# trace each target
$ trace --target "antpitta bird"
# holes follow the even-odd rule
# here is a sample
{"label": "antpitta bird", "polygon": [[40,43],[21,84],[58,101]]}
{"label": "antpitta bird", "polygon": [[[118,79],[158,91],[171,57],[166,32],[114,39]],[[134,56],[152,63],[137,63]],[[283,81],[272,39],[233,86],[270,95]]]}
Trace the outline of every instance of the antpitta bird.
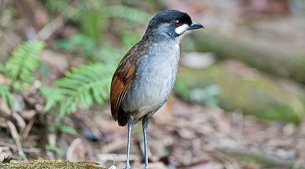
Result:
{"label": "antpitta bird", "polygon": [[127,160],[125,169],[131,169],[129,160],[130,148],[130,142],[131,132],[133,125],[142,120],[144,143],[145,169],[148,169],[147,140],[147,131],[149,119],[166,101],[171,93],[176,80],[176,78],[180,56],[180,42],[183,36],[188,31],[203,28],[201,24],[193,21],[187,13],[184,13],[177,10],[166,10],[155,15],[150,21],[146,31],[142,39],[128,51],[119,64],[113,76],[110,95],[111,105],[111,111],[113,119],[117,121],[120,126],[128,125],[127,159]]}

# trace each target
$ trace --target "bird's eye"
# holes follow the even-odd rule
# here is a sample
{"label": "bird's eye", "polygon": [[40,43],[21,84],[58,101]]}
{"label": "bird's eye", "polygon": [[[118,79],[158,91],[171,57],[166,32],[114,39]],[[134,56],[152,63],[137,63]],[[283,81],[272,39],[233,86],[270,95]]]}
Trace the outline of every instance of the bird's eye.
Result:
{"label": "bird's eye", "polygon": [[178,20],[177,19],[175,23],[176,27],[177,27],[181,25],[181,22]]}

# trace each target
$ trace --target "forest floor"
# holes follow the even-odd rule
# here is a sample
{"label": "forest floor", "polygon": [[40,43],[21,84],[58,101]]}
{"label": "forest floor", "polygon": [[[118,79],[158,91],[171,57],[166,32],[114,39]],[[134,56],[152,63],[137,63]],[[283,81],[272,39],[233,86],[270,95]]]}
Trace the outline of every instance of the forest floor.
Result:
{"label": "forest floor", "polygon": [[[148,131],[149,153],[150,165],[152,169],[170,169],[174,168],[187,169],[220,169],[225,168],[229,169],[280,168],[284,169],[293,167],[298,168],[305,166],[305,124],[304,122],[297,127],[292,124],[284,124],[277,122],[264,121],[258,120],[253,117],[244,115],[239,112],[228,113],[218,108],[209,108],[195,104],[183,102],[173,96],[153,117]],[[105,111],[74,113],[71,117],[67,117],[65,121],[78,130],[80,134],[78,135],[63,134],[57,135],[48,135],[48,139],[57,139],[59,148],[65,153],[64,158],[73,161],[85,161],[98,162],[105,167],[110,167],[115,160],[115,164],[119,169],[124,167],[126,156],[127,127],[120,127],[113,121],[109,110],[106,105]],[[57,159],[59,154],[57,154],[52,151],[45,151],[40,146],[46,136],[40,125],[34,125],[27,137],[23,140],[21,145],[27,159],[35,159],[39,158],[50,159]],[[0,158],[10,155],[18,160],[23,159],[18,150],[18,146],[12,137],[17,134],[12,133],[8,130],[1,129],[0,152]],[[133,166],[139,169],[143,161],[141,147],[143,143],[142,139],[141,124],[134,125],[132,138],[131,161]],[[31,148],[34,144],[38,147]]]}

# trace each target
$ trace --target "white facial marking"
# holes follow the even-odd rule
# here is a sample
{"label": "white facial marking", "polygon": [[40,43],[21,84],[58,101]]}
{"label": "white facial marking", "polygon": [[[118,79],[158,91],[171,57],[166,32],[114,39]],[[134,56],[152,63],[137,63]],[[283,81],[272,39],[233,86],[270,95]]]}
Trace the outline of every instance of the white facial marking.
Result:
{"label": "white facial marking", "polygon": [[189,27],[187,24],[184,24],[180,26],[175,29],[175,32],[180,35],[181,34],[185,32]]}

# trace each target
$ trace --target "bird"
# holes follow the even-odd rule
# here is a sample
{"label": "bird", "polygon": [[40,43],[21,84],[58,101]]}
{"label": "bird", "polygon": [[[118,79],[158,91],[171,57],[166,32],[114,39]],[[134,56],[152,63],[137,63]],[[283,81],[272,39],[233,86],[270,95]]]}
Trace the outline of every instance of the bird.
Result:
{"label": "bird", "polygon": [[128,126],[127,157],[125,169],[132,169],[129,161],[130,157],[130,146],[132,126],[142,120],[142,124],[144,145],[144,169],[148,169],[148,151],[147,134],[148,124],[151,117],[168,99],[173,89],[176,79],[178,69],[178,65],[180,57],[180,42],[183,36],[188,32],[192,30],[204,28],[205,27],[201,24],[192,20],[190,16],[186,13],[178,10],[165,10],[155,15],[149,22],[146,30],[141,40],[131,48],[121,60],[112,78],[110,93],[111,114],[114,120],[117,121],[119,126]]}

